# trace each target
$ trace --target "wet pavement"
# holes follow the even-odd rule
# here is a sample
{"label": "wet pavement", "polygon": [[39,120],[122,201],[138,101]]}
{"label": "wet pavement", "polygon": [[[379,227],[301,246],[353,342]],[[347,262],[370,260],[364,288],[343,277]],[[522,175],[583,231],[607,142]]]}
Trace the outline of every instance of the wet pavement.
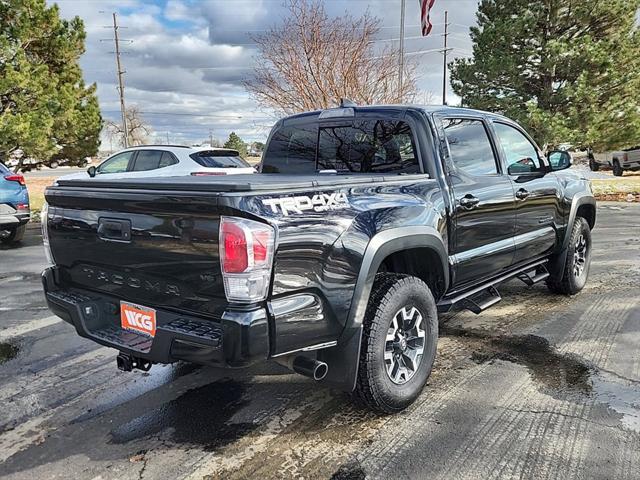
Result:
{"label": "wet pavement", "polygon": [[571,298],[549,294],[543,284],[528,288],[516,280],[499,288],[504,300],[479,316],[464,311],[441,317],[441,337],[434,371],[423,394],[411,408],[396,416],[378,416],[351,404],[349,396],[317,385],[274,364],[231,372],[185,364],[153,367],[149,373],[121,373],[115,368],[115,352],[78,337],[69,325],[51,316],[44,306],[38,276],[44,261],[38,229],[30,228],[21,248],[0,248],[0,477],[9,479],[64,478],[138,479],[143,478],[333,478],[338,479],[391,478],[467,479],[486,478],[636,479],[640,462],[640,224],[639,204],[601,203],[599,208],[590,281],[583,292]]}

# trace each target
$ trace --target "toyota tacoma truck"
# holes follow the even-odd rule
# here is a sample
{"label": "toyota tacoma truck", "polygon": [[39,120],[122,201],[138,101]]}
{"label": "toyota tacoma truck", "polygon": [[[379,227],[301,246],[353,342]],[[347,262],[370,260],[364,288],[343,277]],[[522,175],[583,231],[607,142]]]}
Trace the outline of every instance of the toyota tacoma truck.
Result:
{"label": "toyota tacoma truck", "polygon": [[299,114],[280,120],[270,133],[259,174],[218,177],[184,177],[64,180],[47,189],[42,235],[51,266],[42,273],[48,308],[74,326],[79,335],[120,351],[116,361],[120,370],[147,369],[154,363],[188,362],[230,368],[271,360],[326,385],[352,392],[368,406],[382,412],[398,412],[416,400],[433,368],[438,337],[438,312],[463,307],[478,313],[499,301],[498,284],[516,277],[528,286],[544,280],[551,292],[570,295],[581,291],[588,277],[596,209],[589,182],[567,169],[572,162],[567,152],[553,151],[544,156],[529,135],[513,121],[494,114],[453,107],[383,106],[359,107],[347,102],[336,108]]}

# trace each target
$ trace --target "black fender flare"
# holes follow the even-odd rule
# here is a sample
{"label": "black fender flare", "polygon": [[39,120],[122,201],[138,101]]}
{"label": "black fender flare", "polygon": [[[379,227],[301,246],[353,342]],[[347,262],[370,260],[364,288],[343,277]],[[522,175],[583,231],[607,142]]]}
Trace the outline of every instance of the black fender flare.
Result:
{"label": "black fender flare", "polygon": [[592,194],[587,192],[580,192],[575,194],[573,198],[572,198],[570,210],[567,222],[567,227],[565,231],[562,246],[563,251],[567,249],[571,233],[571,229],[576,218],[579,207],[586,205],[590,205],[596,208],[596,201]]}
{"label": "black fender flare", "polygon": [[362,332],[362,324],[376,274],[381,264],[386,257],[399,251],[415,248],[429,248],[435,251],[440,259],[444,275],[445,291],[449,284],[449,271],[447,249],[441,234],[435,228],[428,226],[406,226],[381,231],[371,238],[365,250],[359,274],[357,279],[346,325],[337,346],[319,351],[318,358],[327,363],[329,367],[328,374],[322,382],[348,392],[353,391],[356,383],[360,352]]}
{"label": "black fender flare", "polygon": [[[579,207],[583,205],[590,205],[596,208],[596,201],[592,194],[588,192],[578,192],[573,196],[562,243],[559,252],[552,257],[549,263],[549,272],[555,276],[561,275],[564,270],[571,234],[572,226],[575,221]],[[595,223],[595,216],[594,218],[594,225]]]}

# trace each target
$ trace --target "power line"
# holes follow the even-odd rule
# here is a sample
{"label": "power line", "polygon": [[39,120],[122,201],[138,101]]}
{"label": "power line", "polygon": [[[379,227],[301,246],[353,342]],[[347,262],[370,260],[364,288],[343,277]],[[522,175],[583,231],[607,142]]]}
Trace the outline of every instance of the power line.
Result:
{"label": "power line", "polygon": [[[215,118],[236,119],[259,118],[270,118],[268,117],[248,117],[244,115],[221,115],[201,113],[175,112],[168,112],[146,111],[141,110],[139,113],[147,115],[157,115],[180,116],[185,116],[202,117]],[[118,110],[100,110],[104,113],[118,113]]]}

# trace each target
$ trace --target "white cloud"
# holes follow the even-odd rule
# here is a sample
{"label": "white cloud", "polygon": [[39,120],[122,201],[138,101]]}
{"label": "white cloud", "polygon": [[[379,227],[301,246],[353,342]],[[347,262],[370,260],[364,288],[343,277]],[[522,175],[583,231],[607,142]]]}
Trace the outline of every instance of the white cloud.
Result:
{"label": "white cloud", "polygon": [[[122,43],[126,101],[139,106],[142,111],[155,113],[145,115],[160,139],[165,139],[167,131],[174,142],[180,139],[188,143],[208,138],[210,128],[218,138],[225,137],[233,129],[247,140],[264,139],[275,118],[270,111],[265,112],[248,96],[241,83],[249,77],[256,56],[251,37],[280,22],[285,13],[280,0],[212,0],[205,2],[194,0],[169,0],[162,6],[141,0],[100,0],[89,2],[73,0],[58,0],[62,16],[69,18],[77,14],[84,20],[87,33],[86,51],[81,60],[87,82],[97,82],[99,99],[105,118],[117,120],[119,107],[113,49],[112,12],[117,12],[121,39],[133,41]],[[432,14],[433,32],[428,38],[420,38],[418,2],[407,1],[406,51],[437,49],[441,46],[444,10],[449,9],[452,56],[469,55],[468,25],[474,23],[477,0],[437,0]],[[400,0],[371,0],[365,1],[333,1],[325,3],[329,15],[342,15],[346,11],[357,17],[366,9],[381,20],[380,46],[394,44],[399,34]],[[419,87],[424,91],[431,91],[438,101],[441,89],[442,58],[439,52],[410,57],[418,61]]]}

